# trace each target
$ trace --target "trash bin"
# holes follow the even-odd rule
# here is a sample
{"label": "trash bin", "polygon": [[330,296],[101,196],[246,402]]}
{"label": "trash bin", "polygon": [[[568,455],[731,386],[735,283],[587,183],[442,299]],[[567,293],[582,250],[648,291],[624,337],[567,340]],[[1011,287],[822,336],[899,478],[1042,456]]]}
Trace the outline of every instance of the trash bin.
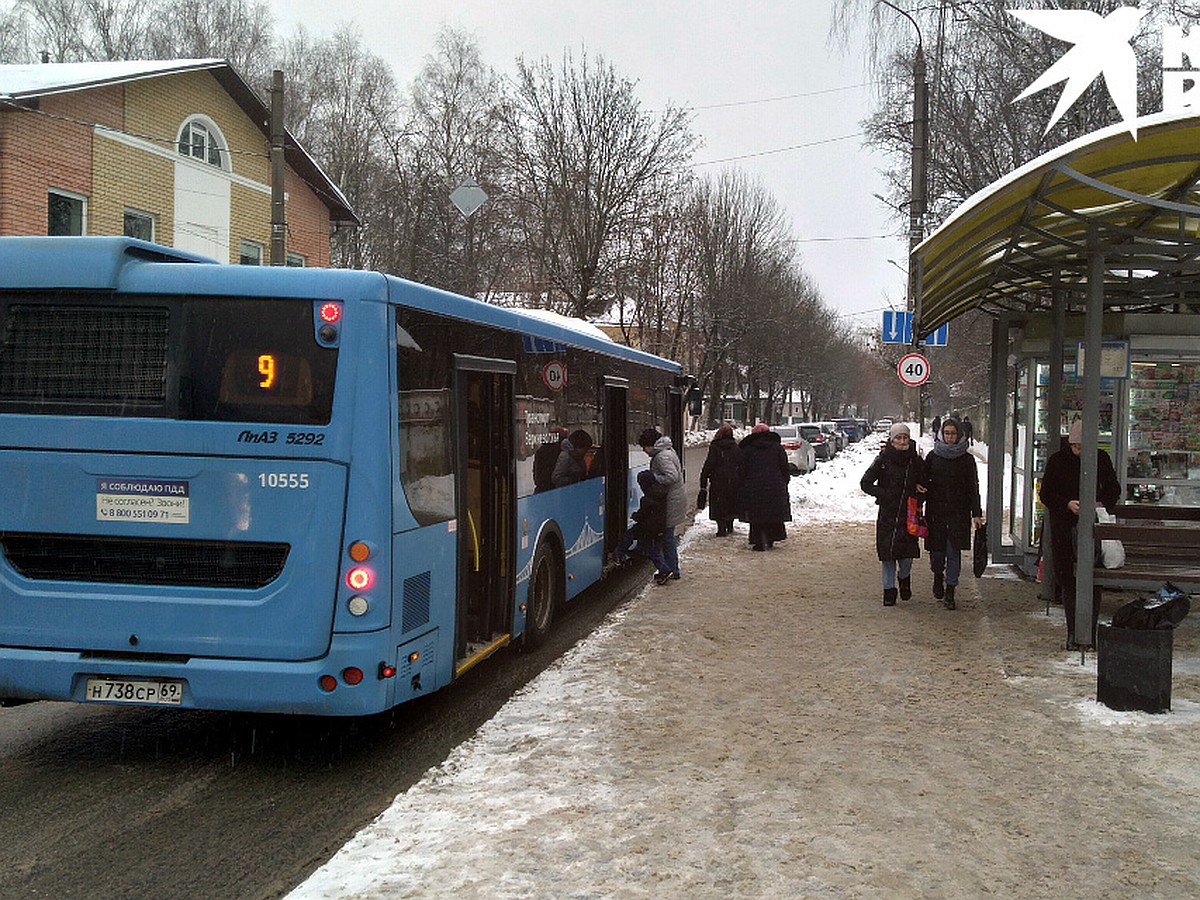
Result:
{"label": "trash bin", "polygon": [[1171,628],[1146,629],[1126,628],[1105,624],[1098,627],[1097,652],[1097,700],[1114,710],[1138,710],[1150,713],[1170,712],[1172,674],[1173,632]]}

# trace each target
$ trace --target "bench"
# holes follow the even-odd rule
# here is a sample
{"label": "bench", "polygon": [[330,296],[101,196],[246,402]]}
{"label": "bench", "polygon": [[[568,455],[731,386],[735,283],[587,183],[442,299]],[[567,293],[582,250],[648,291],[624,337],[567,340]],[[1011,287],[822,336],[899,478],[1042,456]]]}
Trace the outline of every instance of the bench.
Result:
{"label": "bench", "polygon": [[1123,504],[1117,507],[1115,524],[1098,523],[1093,527],[1096,540],[1120,540],[1124,546],[1126,559],[1121,567],[1109,569],[1097,567],[1092,574],[1095,587],[1114,589],[1141,589],[1157,587],[1169,582],[1187,592],[1200,592],[1200,508],[1149,506]]}

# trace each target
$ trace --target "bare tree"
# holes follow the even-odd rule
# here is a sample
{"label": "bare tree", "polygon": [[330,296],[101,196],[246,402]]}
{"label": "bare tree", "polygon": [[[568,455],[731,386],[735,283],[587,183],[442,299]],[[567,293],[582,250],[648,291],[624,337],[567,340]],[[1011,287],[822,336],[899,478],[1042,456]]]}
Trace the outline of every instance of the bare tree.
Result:
{"label": "bare tree", "polygon": [[15,3],[9,8],[0,7],[0,64],[21,63],[30,61],[29,34],[24,12],[20,3]]}
{"label": "bare tree", "polygon": [[51,62],[81,61],[85,58],[79,26],[83,18],[83,0],[18,0],[18,5],[28,16],[29,40],[35,50],[46,55]]}
{"label": "bare tree", "polygon": [[671,107],[653,116],[643,111],[631,81],[622,77],[601,57],[591,57],[585,52],[578,62],[568,52],[556,71],[548,59],[532,64],[518,58],[513,100],[506,120],[509,156],[515,163],[514,189],[520,204],[524,246],[537,280],[532,289],[545,292],[563,312],[585,318],[605,311],[615,298],[615,237],[637,222],[643,193],[670,178],[688,158],[695,144],[684,111]]}
{"label": "bare tree", "polygon": [[[487,295],[498,286],[512,265],[513,228],[511,204],[503,186],[508,177],[501,146],[502,85],[496,73],[483,63],[477,42],[464,33],[444,28],[437,36],[434,53],[428,57],[410,92],[409,114],[405,124],[389,140],[397,184],[405,186],[407,213],[403,230],[398,236],[406,248],[404,274],[467,295]],[[488,195],[487,203],[467,217],[450,202],[449,195],[468,179],[476,181]]]}
{"label": "bare tree", "polygon": [[274,42],[274,20],[266,0],[166,0],[157,6],[149,36],[149,51],[154,58],[219,58],[227,60],[249,84],[264,92],[269,83]]}

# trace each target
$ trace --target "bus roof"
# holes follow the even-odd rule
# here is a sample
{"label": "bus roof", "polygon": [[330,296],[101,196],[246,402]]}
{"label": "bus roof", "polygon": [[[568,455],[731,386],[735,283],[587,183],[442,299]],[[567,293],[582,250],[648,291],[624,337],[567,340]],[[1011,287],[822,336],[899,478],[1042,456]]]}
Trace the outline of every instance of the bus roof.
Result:
{"label": "bus roof", "polygon": [[391,302],[520,333],[541,340],[559,343],[682,373],[681,364],[619,343],[596,331],[531,311],[501,307],[396,277],[364,270],[228,265],[188,252],[126,237],[66,237],[25,236],[0,238],[0,285],[8,289],[106,290],[124,293],[202,293],[207,295],[340,297],[366,301]]}

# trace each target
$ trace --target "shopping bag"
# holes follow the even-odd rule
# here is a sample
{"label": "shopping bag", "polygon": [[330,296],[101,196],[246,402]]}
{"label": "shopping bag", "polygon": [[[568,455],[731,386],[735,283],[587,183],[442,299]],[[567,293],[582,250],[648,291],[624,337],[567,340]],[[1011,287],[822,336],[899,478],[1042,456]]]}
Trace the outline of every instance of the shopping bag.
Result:
{"label": "shopping bag", "polygon": [[[986,525],[980,525],[975,529],[973,539],[973,572],[976,578],[981,577],[988,566],[988,553]],[[1041,570],[1041,563],[1039,559],[1039,575]]]}
{"label": "shopping bag", "polygon": [[928,536],[928,527],[924,516],[921,512],[921,501],[914,497],[909,497],[907,509],[907,530],[909,534],[918,538],[923,538]]}
{"label": "shopping bag", "polygon": [[[1100,541],[1099,563],[1105,568],[1118,568],[1124,565],[1125,559],[1125,552],[1122,542],[1118,540],[1107,539]],[[1112,524],[1116,522],[1116,516],[1101,508],[1097,510],[1097,520],[1103,524]]]}
{"label": "shopping bag", "polygon": [[697,495],[696,506],[697,510],[703,510],[707,504],[707,491],[705,488],[701,488]]}

